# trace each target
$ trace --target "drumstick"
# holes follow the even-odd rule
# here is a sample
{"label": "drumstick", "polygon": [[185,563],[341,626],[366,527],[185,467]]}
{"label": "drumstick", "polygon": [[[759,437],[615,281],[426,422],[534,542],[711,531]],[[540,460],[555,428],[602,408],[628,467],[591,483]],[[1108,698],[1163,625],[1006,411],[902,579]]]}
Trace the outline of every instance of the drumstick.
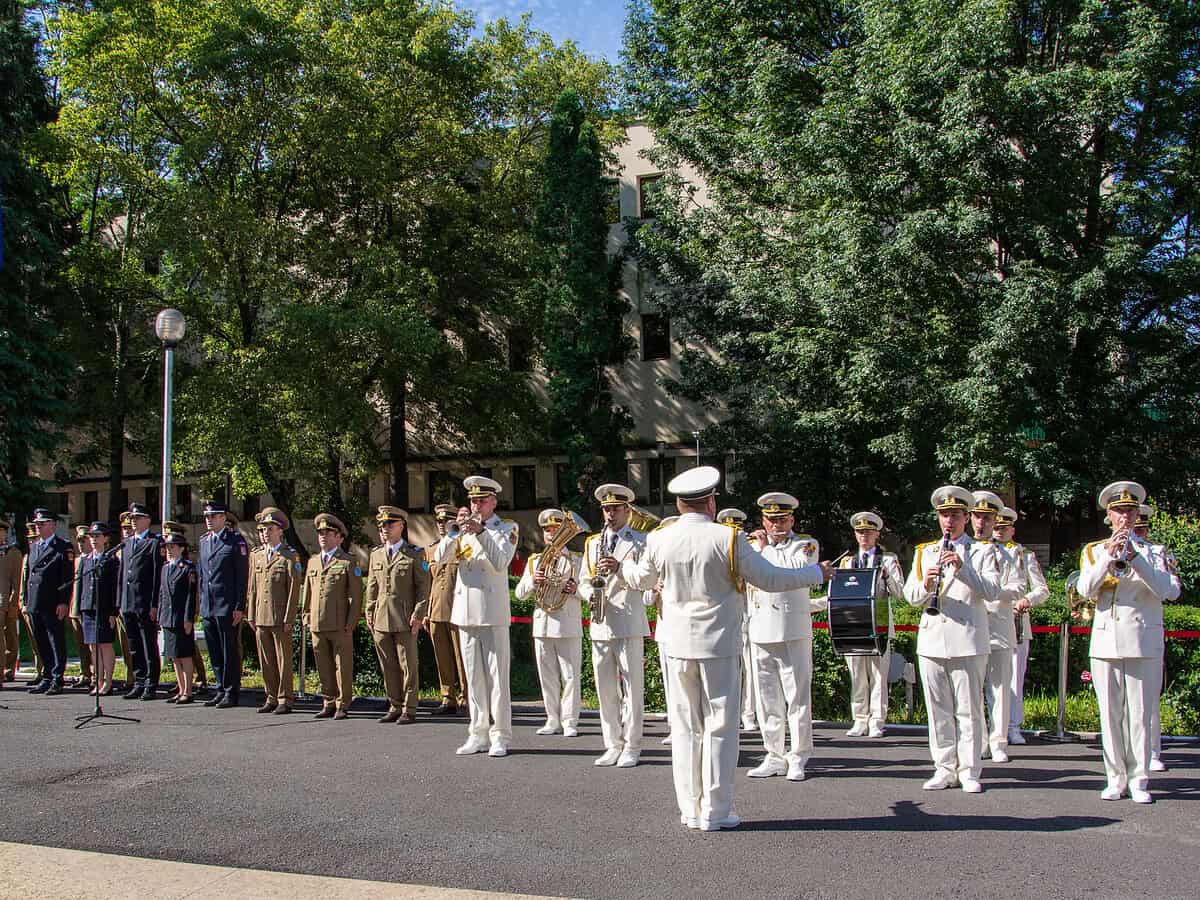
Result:
{"label": "drumstick", "polygon": [[851,551],[846,551],[829,565],[836,567],[840,561],[844,559],[850,555]]}

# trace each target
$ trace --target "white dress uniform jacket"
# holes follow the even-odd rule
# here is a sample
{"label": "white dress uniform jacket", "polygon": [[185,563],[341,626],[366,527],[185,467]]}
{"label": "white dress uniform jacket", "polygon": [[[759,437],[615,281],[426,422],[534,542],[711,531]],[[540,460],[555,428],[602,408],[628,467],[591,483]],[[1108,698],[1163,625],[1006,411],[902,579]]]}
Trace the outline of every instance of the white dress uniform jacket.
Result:
{"label": "white dress uniform jacket", "polygon": [[[569,595],[561,608],[553,612],[548,612],[535,604],[533,612],[533,637],[541,638],[583,637],[581,601],[578,591],[574,594]],[[515,589],[515,596],[521,601],[534,595],[534,584],[533,577],[542,554],[534,554],[528,558],[525,570]],[[561,557],[569,560],[571,567],[569,578],[574,579],[578,585],[581,581],[581,556],[577,553],[567,550]]]}
{"label": "white dress uniform jacket", "polygon": [[[964,563],[956,570],[947,570],[943,577],[938,605],[941,615],[923,615],[919,625],[917,651],[920,656],[947,659],[986,655],[989,651],[990,635],[986,602],[994,602],[1000,590],[1000,575],[995,553],[964,534],[952,545]],[[932,599],[932,591],[926,589],[924,579],[926,569],[937,564],[942,542],[938,540],[917,546],[912,567],[904,587],[904,597],[913,606],[924,606]]]}
{"label": "white dress uniform jacket", "polygon": [[508,584],[508,568],[516,551],[517,525],[494,514],[484,523],[485,529],[478,534],[446,535],[437,545],[435,562],[441,564],[458,560],[457,578],[451,615],[451,623],[460,626],[509,626],[511,614]]}
{"label": "white dress uniform jacket", "polygon": [[[770,593],[747,583],[746,596],[749,608],[748,638],[755,644],[773,643],[812,638],[812,612],[827,608],[827,600],[810,600],[808,586],[784,592]],[[761,552],[763,557],[779,567],[800,568],[817,563],[819,559],[819,546],[817,541],[808,537],[792,535],[777,543],[767,545]]]}
{"label": "white dress uniform jacket", "polygon": [[[1035,552],[1016,542],[1009,541],[1004,547],[1016,561],[1018,582],[1023,582],[1021,593],[1018,599],[1025,599],[1033,606],[1039,605],[1049,598],[1049,587],[1039,561]],[[1028,643],[1032,632],[1032,627],[1029,613],[1022,613],[1022,643]]]}
{"label": "white dress uniform jacket", "polygon": [[[591,640],[606,640],[635,636],[648,637],[650,630],[645,609],[645,591],[633,587],[624,579],[623,570],[619,569],[605,578],[605,613],[603,623],[591,622],[590,627]],[[590,535],[585,541],[580,589],[581,598],[590,603],[595,593],[589,580],[597,575],[596,568],[599,558],[602,533]],[[646,535],[625,525],[618,533],[615,548],[611,555],[623,564],[640,559],[646,545]]]}

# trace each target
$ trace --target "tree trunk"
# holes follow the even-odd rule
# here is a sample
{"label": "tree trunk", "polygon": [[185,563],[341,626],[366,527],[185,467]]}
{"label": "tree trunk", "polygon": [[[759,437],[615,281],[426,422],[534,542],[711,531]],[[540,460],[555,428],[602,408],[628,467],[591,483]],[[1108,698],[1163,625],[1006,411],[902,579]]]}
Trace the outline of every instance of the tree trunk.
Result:
{"label": "tree trunk", "polygon": [[409,506],[407,467],[408,454],[406,426],[406,411],[407,389],[406,378],[403,373],[397,373],[394,380],[389,383],[389,449],[391,465],[391,483],[390,496],[392,504],[406,510]]}

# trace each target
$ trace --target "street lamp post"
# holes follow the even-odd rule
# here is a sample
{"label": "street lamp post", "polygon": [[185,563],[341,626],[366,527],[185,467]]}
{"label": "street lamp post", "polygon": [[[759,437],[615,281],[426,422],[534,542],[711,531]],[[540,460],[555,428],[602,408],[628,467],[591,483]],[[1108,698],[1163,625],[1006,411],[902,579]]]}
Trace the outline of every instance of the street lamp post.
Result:
{"label": "street lamp post", "polygon": [[161,524],[171,519],[171,499],[172,477],[171,472],[173,421],[173,384],[174,350],[186,333],[186,322],[182,312],[169,308],[161,311],[155,319],[155,334],[162,341],[164,353],[163,414],[161,506]]}
{"label": "street lamp post", "polygon": [[696,443],[696,466],[698,467],[701,465],[700,460],[700,451],[701,447],[700,438],[701,432],[697,430],[692,432],[692,435]]}
{"label": "street lamp post", "polygon": [[656,451],[659,461],[659,480],[660,510],[660,518],[664,518],[666,514],[666,508],[664,487],[665,457],[667,447],[665,442],[659,441],[656,446]]}

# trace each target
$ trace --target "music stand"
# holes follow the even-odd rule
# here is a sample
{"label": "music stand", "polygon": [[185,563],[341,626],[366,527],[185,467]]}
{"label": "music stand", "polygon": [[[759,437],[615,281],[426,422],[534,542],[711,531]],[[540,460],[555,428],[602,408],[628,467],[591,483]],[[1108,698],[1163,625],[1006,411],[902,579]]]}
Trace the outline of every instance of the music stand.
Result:
{"label": "music stand", "polygon": [[[108,714],[103,711],[100,700],[101,695],[99,681],[97,681],[94,708],[93,712],[85,715],[75,717],[77,723],[73,728],[77,730],[101,719],[108,719],[125,722],[140,723],[140,719],[131,717]],[[98,643],[93,646],[93,657],[99,659]]]}

